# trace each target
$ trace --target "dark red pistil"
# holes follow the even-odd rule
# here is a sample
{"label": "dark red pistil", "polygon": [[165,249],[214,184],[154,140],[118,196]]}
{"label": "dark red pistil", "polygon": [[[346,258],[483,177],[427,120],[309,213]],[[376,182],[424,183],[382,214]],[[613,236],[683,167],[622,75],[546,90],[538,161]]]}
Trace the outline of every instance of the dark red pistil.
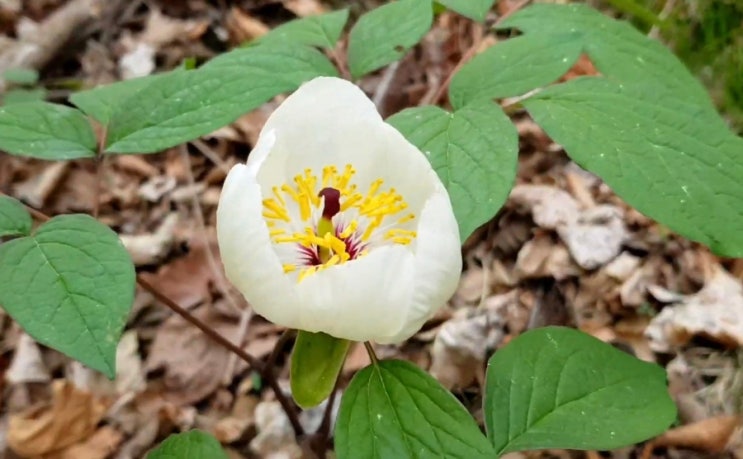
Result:
{"label": "dark red pistil", "polygon": [[334,188],[327,187],[322,189],[317,195],[324,198],[324,206],[322,214],[322,217],[329,220],[333,218],[340,210],[340,191]]}

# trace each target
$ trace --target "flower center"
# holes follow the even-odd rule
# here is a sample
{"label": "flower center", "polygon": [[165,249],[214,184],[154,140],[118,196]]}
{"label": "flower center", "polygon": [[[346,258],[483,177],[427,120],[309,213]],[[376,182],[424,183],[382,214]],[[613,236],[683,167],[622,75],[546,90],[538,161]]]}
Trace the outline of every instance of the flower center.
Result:
{"label": "flower center", "polygon": [[363,193],[353,179],[357,171],[350,165],[346,165],[342,173],[334,166],[325,166],[319,178],[311,168],[294,177],[293,182],[272,187],[271,196],[263,199],[263,216],[267,223],[272,243],[283,264],[284,273],[296,273],[298,282],[315,272],[362,257],[377,247],[393,244],[408,245],[417,237],[411,222],[415,219],[414,213],[404,212],[408,205],[403,197],[393,188],[383,189],[384,181],[380,179],[374,180]]}

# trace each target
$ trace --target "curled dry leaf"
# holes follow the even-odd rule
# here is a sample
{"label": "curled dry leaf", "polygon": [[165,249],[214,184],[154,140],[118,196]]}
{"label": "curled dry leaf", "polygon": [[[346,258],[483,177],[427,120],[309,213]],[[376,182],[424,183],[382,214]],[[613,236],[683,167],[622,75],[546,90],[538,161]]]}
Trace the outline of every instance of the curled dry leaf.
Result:
{"label": "curled dry leaf", "polygon": [[558,227],[558,234],[567,245],[571,255],[578,265],[585,269],[595,269],[609,262],[619,254],[622,245],[628,237],[623,220],[622,210],[617,207],[608,205],[602,205],[582,211],[575,219],[566,224]]}
{"label": "curled dry leaf", "polygon": [[720,453],[724,451],[731,440],[734,433],[741,427],[742,421],[741,417],[736,415],[714,417],[706,419],[669,430],[652,442],[653,446],[658,446],[687,448],[709,453]]}
{"label": "curled dry leaf", "polygon": [[105,459],[109,457],[112,452],[116,451],[123,439],[123,435],[121,433],[109,426],[103,426],[86,440],[80,443],[73,445],[59,453],[46,456],[43,459]]}
{"label": "curled dry leaf", "polygon": [[536,236],[522,247],[518,254],[515,267],[515,272],[519,279],[524,279],[548,277],[552,277],[559,281],[570,277],[579,275],[581,272],[580,268],[573,262],[567,249],[561,244],[555,243],[549,235],[545,234],[541,234]]}
{"label": "curled dry leaf", "polygon": [[10,384],[39,383],[48,382],[50,378],[49,372],[42,359],[41,353],[36,343],[31,337],[24,333],[22,333],[19,340],[12,360],[10,366],[5,374],[6,381]]}
{"label": "curled dry leaf", "polygon": [[504,313],[510,304],[518,300],[513,293],[489,297],[482,308],[464,308],[457,311],[453,318],[444,323],[434,341],[431,352],[431,361],[430,373],[448,389],[468,387],[472,382],[483,376],[484,364],[488,352],[496,347],[503,340]]}
{"label": "curled dry leaf", "polygon": [[250,450],[259,457],[270,459],[302,459],[302,451],[296,440],[289,420],[278,402],[274,401],[264,401],[257,405],[255,412],[255,420],[258,433],[250,443]]}
{"label": "curled dry leaf", "polygon": [[510,201],[530,211],[535,222],[539,227],[547,229],[555,229],[561,225],[565,225],[575,220],[579,212],[579,208],[575,199],[568,193],[558,188],[541,185],[515,185],[510,194]]}
{"label": "curled dry leaf", "polygon": [[172,213],[167,215],[158,228],[153,233],[137,235],[120,235],[120,239],[131,256],[133,261],[136,266],[150,265],[155,264],[163,260],[169,253],[173,245],[175,232],[178,221],[178,217],[177,213]]}
{"label": "curled dry leaf", "polygon": [[105,403],[91,394],[77,389],[72,383],[62,380],[57,380],[52,383],[53,396],[52,401],[48,404],[30,408],[20,413],[10,416],[8,435],[8,444],[15,453],[24,457],[35,457],[60,451],[88,438],[92,435],[105,412],[107,407]]}
{"label": "curled dry leaf", "polygon": [[667,306],[653,319],[646,330],[646,335],[650,342],[651,348],[657,352],[669,352],[686,344],[695,336],[700,335],[730,347],[743,346],[743,286],[740,281],[729,274],[721,266],[715,266],[713,274],[702,289],[698,293],[689,296],[678,304]]}
{"label": "curled dry leaf", "polygon": [[[147,370],[151,371],[162,367],[165,372],[166,399],[179,406],[192,404],[205,398],[218,388],[227,366],[230,352],[217,344],[199,330],[179,316],[174,315],[167,319],[158,330],[146,363]],[[217,313],[207,306],[203,306],[192,312],[195,316],[223,336],[233,340],[238,330],[237,322]]]}

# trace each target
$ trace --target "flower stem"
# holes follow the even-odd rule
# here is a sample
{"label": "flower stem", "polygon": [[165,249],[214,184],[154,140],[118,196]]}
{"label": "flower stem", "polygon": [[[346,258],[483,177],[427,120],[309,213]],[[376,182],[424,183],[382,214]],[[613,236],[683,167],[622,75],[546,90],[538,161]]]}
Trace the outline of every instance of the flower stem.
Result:
{"label": "flower stem", "polygon": [[371,361],[374,366],[378,365],[378,359],[373,347],[370,342],[366,341],[365,340],[364,344]]}

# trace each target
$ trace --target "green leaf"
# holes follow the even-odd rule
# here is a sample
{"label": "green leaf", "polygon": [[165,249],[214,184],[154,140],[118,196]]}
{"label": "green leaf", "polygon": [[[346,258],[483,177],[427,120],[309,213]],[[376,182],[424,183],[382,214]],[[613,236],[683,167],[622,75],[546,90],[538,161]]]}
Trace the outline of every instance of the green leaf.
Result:
{"label": "green leaf", "polygon": [[280,93],[292,91],[304,82],[323,75],[335,75],[336,71],[327,58],[314,48],[273,44],[239,49],[220,55],[197,70],[175,72],[150,84],[127,99],[112,117],[109,126],[107,152],[116,153],[146,153],[155,152],[197,138],[229,123]]}
{"label": "green leaf", "polygon": [[358,78],[401,58],[411,47],[418,43],[430,28],[433,20],[431,0],[398,0],[398,1],[381,6],[361,16],[350,32],[348,50],[348,61],[351,74],[354,78]]}
{"label": "green leaf", "polygon": [[171,435],[156,448],[148,453],[147,459],[228,459],[228,457],[217,440],[209,434],[199,431],[194,430],[189,432]]}
{"label": "green leaf", "polygon": [[70,101],[81,110],[104,125],[108,124],[113,114],[119,110],[119,107],[135,94],[147,86],[160,79],[165,78],[174,72],[167,72],[118,82],[74,93],[70,97]]}
{"label": "green leaf", "polygon": [[3,79],[7,82],[16,84],[21,85],[33,85],[37,83],[39,78],[39,75],[37,71],[32,69],[19,68],[7,69],[3,74]]}
{"label": "green leaf", "polygon": [[292,396],[299,406],[305,409],[317,406],[331,394],[346,357],[351,341],[336,338],[323,333],[313,333],[299,330],[291,357],[290,380]]}
{"label": "green leaf", "polygon": [[562,45],[561,40],[573,34],[579,35],[585,52],[601,74],[623,83],[653,84],[658,92],[669,92],[680,98],[693,100],[713,110],[713,105],[705,89],[679,60],[665,46],[641,33],[628,23],[610,18],[586,5],[573,3],[564,5],[552,4],[534,4],[517,12],[499,24],[498,29],[517,28],[525,33],[527,37],[554,37],[553,47],[558,50]]}
{"label": "green leaf", "polygon": [[431,106],[407,109],[386,120],[395,127],[426,155],[448,191],[458,223],[462,240],[466,239],[477,227],[491,219],[504,203],[515,180],[518,155],[518,133],[509,119],[496,104],[486,101],[482,101],[462,108],[454,113],[449,113],[437,107]]}
{"label": "green leaf", "polygon": [[22,103],[43,101],[47,95],[46,89],[42,88],[36,88],[34,89],[11,89],[6,91],[2,98],[2,103],[6,105]]}
{"label": "green leaf", "polygon": [[32,227],[32,218],[22,203],[14,198],[7,196],[0,195],[0,237],[22,235],[28,235]]}
{"label": "green leaf", "polygon": [[719,254],[735,257],[743,256],[743,172],[741,160],[743,140],[730,132],[724,122],[714,113],[699,105],[656,90],[654,84],[648,87],[619,84],[604,78],[580,78],[544,90],[523,102],[532,117],[582,167],[597,174],[619,195],[633,207],[690,239],[703,243]]}
{"label": "green leaf", "polygon": [[10,154],[52,160],[72,159],[95,156],[96,140],[87,118],[78,110],[65,106],[43,102],[27,102],[0,107],[0,149]]}
{"label": "green leaf", "polygon": [[339,459],[392,458],[433,458],[490,459],[495,457],[493,450],[472,417],[452,394],[445,389],[431,376],[410,362],[392,360],[379,362],[357,372],[343,395],[335,428],[335,441],[336,453]]}
{"label": "green leaf", "polygon": [[135,273],[133,263],[114,231],[87,215],[66,215],[53,218],[38,228],[32,236],[16,239],[0,245],[0,305],[37,341],[60,351],[90,367],[104,373],[112,379],[115,375],[115,357],[117,345],[133,301],[135,286]]}
{"label": "green leaf", "polygon": [[513,451],[554,448],[571,449],[609,450],[636,443],[661,433],[675,420],[676,408],[667,391],[665,373],[661,367],[640,360],[577,330],[559,327],[547,327],[526,332],[495,353],[488,363],[484,409],[488,434],[498,455]]}
{"label": "green leaf", "polygon": [[324,14],[296,19],[283,24],[255,41],[260,44],[281,43],[289,45],[297,45],[314,46],[333,49],[338,41],[349,16],[348,8]]}
{"label": "green leaf", "polygon": [[485,20],[487,13],[495,2],[494,0],[437,0],[437,2],[447,7],[447,8],[473,20],[481,22]]}
{"label": "green leaf", "polygon": [[582,44],[580,35],[575,32],[561,36],[541,35],[528,35],[507,40],[491,47],[475,57],[461,68],[453,78],[449,89],[450,101],[454,107],[461,107],[475,100],[518,96],[534,89],[554,82],[571,68],[581,54]]}

